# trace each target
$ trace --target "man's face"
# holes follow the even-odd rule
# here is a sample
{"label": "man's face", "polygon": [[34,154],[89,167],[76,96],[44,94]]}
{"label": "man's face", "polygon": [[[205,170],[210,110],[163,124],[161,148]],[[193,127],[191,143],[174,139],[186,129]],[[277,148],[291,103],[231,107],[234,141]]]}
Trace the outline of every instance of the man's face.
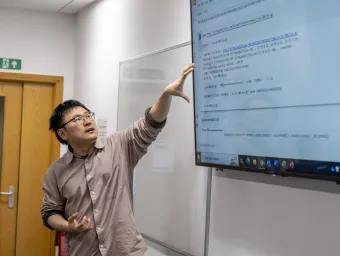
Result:
{"label": "man's face", "polygon": [[62,128],[58,130],[59,136],[64,140],[66,140],[72,147],[72,144],[94,143],[96,141],[98,134],[98,129],[95,121],[95,117],[89,112],[85,109],[81,107],[75,107],[64,114],[63,124],[67,124]]}

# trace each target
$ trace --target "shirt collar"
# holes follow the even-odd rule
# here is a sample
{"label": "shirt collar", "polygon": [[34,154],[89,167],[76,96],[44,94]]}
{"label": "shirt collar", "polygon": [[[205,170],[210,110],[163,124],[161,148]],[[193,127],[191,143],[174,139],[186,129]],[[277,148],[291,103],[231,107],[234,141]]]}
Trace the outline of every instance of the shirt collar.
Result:
{"label": "shirt collar", "polygon": [[[68,149],[64,157],[65,159],[66,164],[70,164],[74,157],[74,155],[72,151],[72,149],[69,145],[68,148]],[[95,145],[93,146],[97,149],[103,149],[105,146],[105,144],[102,138],[98,138],[96,141]]]}

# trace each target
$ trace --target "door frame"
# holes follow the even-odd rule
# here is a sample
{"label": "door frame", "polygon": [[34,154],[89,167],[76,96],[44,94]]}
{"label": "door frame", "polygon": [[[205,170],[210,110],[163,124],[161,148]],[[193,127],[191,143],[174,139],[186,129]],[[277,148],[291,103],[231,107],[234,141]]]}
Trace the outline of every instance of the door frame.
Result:
{"label": "door frame", "polygon": [[[64,77],[60,76],[40,75],[20,73],[8,72],[0,72],[0,81],[5,82],[9,82],[32,83],[40,83],[51,85],[53,88],[53,104],[52,108],[54,108],[61,103],[63,99]],[[50,160],[50,164],[60,157],[60,144],[53,133],[51,131],[51,137]],[[52,231],[50,237],[50,256],[55,256],[55,247],[56,231]]]}

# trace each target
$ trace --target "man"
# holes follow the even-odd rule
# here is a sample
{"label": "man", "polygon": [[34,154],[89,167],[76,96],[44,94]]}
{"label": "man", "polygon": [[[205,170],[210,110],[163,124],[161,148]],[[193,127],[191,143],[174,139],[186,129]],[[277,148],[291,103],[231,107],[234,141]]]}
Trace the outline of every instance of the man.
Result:
{"label": "man", "polygon": [[143,256],[147,248],[135,224],[132,209],[132,197],[131,192],[134,168],[140,159],[147,151],[148,146],[154,141],[164,126],[171,102],[171,96],[180,96],[189,102],[189,98],[183,93],[183,86],[186,78],[193,70],[193,64],[187,66],[179,78],[167,86],[157,102],[152,107],[147,109],[144,117],[125,130],[116,133],[106,138],[98,138],[98,129],[92,112],[79,102],[73,100],[67,101],[57,106],[50,118],[50,128],[61,143],[68,145],[69,150],[66,154],[52,164],[46,173],[43,184],[44,199],[41,212],[44,223],[48,228],[66,232],[67,240],[70,247],[70,255],[75,256]]}

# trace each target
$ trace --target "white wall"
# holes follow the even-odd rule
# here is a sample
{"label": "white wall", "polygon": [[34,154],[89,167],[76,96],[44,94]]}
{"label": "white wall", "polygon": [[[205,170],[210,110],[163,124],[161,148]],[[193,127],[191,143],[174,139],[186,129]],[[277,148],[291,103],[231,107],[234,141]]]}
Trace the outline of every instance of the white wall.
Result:
{"label": "white wall", "polygon": [[321,255],[334,256],[340,255],[340,248],[338,244],[338,238],[340,234],[340,224],[337,219],[340,215],[340,188],[334,182],[330,182],[284,177],[275,177],[268,175],[231,171],[217,172],[213,178],[212,185],[210,244],[210,255],[257,256],[317,256]]}
{"label": "white wall", "polygon": [[[290,178],[268,177],[258,174],[224,172],[224,174],[213,177],[210,239],[209,256],[229,255],[236,256],[315,256],[322,255],[333,256],[340,255],[340,248],[337,244],[337,239],[340,235],[340,227],[337,218],[340,214],[340,196],[337,192],[338,188],[332,183],[321,182]],[[78,39],[76,84],[75,95],[91,107],[100,115],[109,116],[109,131],[114,131],[116,127],[117,109],[118,75],[118,62],[127,58],[160,49],[190,40],[190,18],[189,1],[178,0],[168,1],[152,0],[136,1],[132,0],[116,1],[106,0],[93,5],[78,15],[77,20],[77,35]],[[165,255],[154,248],[150,248],[149,255]]]}
{"label": "white wall", "polygon": [[120,31],[123,27],[120,22],[121,12],[121,1],[112,1],[101,1],[84,10],[78,14],[76,24],[76,57],[76,72],[75,97],[81,101],[99,116],[109,117],[108,122],[108,130],[113,132],[116,128],[117,102],[119,67],[119,61],[122,48]]}
{"label": "white wall", "polygon": [[152,0],[143,1],[125,0],[122,6],[122,34],[123,46],[121,50],[121,59],[125,59],[157,50],[161,49],[191,40],[190,15],[190,10],[189,1],[177,0],[168,1]]}

